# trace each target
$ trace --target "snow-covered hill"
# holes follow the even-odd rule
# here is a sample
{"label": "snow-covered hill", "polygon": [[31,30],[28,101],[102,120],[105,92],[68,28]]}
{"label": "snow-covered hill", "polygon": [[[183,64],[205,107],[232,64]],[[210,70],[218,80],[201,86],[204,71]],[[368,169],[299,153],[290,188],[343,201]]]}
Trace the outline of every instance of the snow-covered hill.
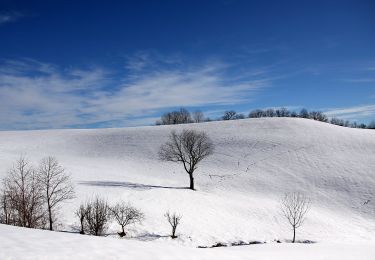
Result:
{"label": "snow-covered hill", "polygon": [[[170,243],[196,246],[210,245],[217,242],[248,241],[256,240],[269,241],[290,239],[290,230],[280,213],[279,202],[283,194],[288,191],[303,191],[312,198],[313,203],[304,225],[297,233],[297,239],[307,239],[320,242],[375,242],[375,131],[345,128],[311,120],[292,118],[264,118],[172,126],[158,126],[115,129],[25,131],[0,132],[0,174],[4,175],[6,171],[21,154],[26,155],[36,165],[43,156],[55,155],[71,174],[75,184],[77,199],[63,206],[61,222],[63,230],[74,230],[74,226],[78,224],[73,213],[80,202],[98,193],[113,202],[121,199],[130,201],[144,211],[146,219],[142,225],[133,227],[130,234],[134,239],[164,241],[169,231],[169,227],[163,215],[167,210],[180,212],[184,217],[178,231],[180,238]],[[202,163],[196,172],[196,192],[181,188],[188,186],[188,177],[180,165],[158,161],[157,153],[160,145],[166,141],[171,130],[180,130],[189,128],[206,131],[215,143],[215,154]],[[115,223],[109,232],[117,232]]]}

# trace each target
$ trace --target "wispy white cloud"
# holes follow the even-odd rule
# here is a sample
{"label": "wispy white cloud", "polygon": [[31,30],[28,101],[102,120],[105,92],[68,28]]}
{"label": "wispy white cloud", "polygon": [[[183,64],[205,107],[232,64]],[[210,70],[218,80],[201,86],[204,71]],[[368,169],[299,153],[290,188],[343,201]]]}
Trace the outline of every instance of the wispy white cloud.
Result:
{"label": "wispy white cloud", "polygon": [[270,82],[267,78],[238,77],[234,75],[235,80],[224,71],[223,64],[211,63],[194,67],[173,69],[162,69],[145,72],[133,73],[131,77],[123,76],[115,79],[110,71],[102,68],[78,69],[61,69],[54,65],[23,59],[25,60],[10,60],[2,61],[0,72],[0,129],[18,129],[53,128],[100,126],[117,126],[141,124],[147,124],[153,120],[158,112],[164,109],[182,106],[188,107],[233,104],[248,102],[253,98],[257,91],[267,86]]}
{"label": "wispy white cloud", "polygon": [[21,13],[17,12],[7,12],[5,13],[0,13],[0,27],[3,24],[13,22],[19,19],[24,16]]}
{"label": "wispy white cloud", "polygon": [[357,106],[345,108],[330,109],[330,110],[325,111],[326,114],[331,117],[338,117],[344,119],[352,120],[363,119],[367,119],[371,117],[375,117],[375,105],[364,105],[360,106]]}
{"label": "wispy white cloud", "polygon": [[371,83],[375,82],[375,78],[370,78],[366,77],[366,78],[349,79],[345,79],[344,81],[354,83]]}

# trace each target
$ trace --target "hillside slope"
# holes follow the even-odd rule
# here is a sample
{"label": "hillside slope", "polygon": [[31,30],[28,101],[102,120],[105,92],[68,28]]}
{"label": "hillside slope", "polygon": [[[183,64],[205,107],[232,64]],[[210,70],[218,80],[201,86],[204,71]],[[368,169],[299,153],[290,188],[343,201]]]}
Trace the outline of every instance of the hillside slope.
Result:
{"label": "hillside slope", "polygon": [[[197,246],[219,242],[286,239],[290,238],[290,230],[280,214],[279,202],[284,192],[297,190],[303,191],[312,198],[313,204],[305,224],[297,233],[297,239],[306,239],[325,242],[330,241],[375,241],[375,131],[345,128],[311,120],[288,118],[265,118],[173,126],[159,126],[116,129],[25,131],[0,132],[0,174],[4,175],[6,171],[22,153],[36,164],[43,156],[55,155],[72,175],[78,197],[72,202],[64,205],[62,209],[61,229],[72,230],[78,224],[73,213],[78,204],[94,194],[100,194],[112,201],[122,200],[130,201],[144,211],[146,218],[143,224],[132,228],[130,235],[138,240],[166,240],[169,229],[163,215],[166,210],[177,211],[183,214],[182,224],[178,231],[182,235],[175,243]],[[180,188],[188,186],[188,178],[180,165],[158,161],[157,154],[160,145],[166,141],[171,130],[179,130],[189,128],[206,131],[215,143],[215,154],[200,165],[196,173],[196,192]],[[110,232],[116,232],[116,225],[111,225]]]}

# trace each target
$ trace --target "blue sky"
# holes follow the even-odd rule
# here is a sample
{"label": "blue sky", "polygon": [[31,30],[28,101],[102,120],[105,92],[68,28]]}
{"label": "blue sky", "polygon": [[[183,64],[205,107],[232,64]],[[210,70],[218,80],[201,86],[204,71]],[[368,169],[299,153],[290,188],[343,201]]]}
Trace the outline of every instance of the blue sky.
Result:
{"label": "blue sky", "polygon": [[116,127],[153,124],[163,112],[183,106],[192,111],[199,109],[212,118],[220,116],[224,110],[231,109],[247,114],[252,109],[284,106],[299,111],[302,107],[323,111],[330,115],[360,122],[369,122],[375,119],[375,1],[243,1],[237,0],[195,1],[92,1],[4,1],[0,3],[0,130],[23,129]]}

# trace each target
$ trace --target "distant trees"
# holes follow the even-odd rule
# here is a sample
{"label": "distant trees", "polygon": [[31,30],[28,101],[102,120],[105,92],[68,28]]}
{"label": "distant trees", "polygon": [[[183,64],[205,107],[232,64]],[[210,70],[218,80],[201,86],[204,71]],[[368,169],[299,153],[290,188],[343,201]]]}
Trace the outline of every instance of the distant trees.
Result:
{"label": "distant trees", "polygon": [[[264,111],[260,109],[256,109],[256,110],[251,111],[248,116],[250,118],[258,118],[265,117],[267,114],[267,111],[269,112],[268,110]],[[274,115],[274,110],[272,109],[269,111],[272,111],[272,118]],[[271,118],[271,115],[270,116]]]}
{"label": "distant trees", "polygon": [[[276,109],[271,108],[264,110],[260,109],[256,109],[252,111],[248,114],[248,118],[276,117],[284,117],[301,118],[310,119],[318,121],[325,122],[341,126],[355,128],[360,128],[375,129],[375,121],[369,124],[368,127],[365,123],[358,124],[355,122],[352,123],[347,120],[337,119],[339,118],[333,118],[329,119],[327,115],[320,111],[309,111],[303,107],[299,113],[295,111],[291,111],[284,107]],[[191,115],[189,111],[182,107],[180,110],[165,113],[160,117],[162,118],[155,123],[158,125],[167,125],[176,124],[197,123],[224,120],[233,120],[244,119],[246,115],[237,112],[233,110],[228,110],[224,112],[224,115],[219,118],[215,119],[208,118],[204,117],[203,112],[199,111],[194,111]]]}
{"label": "distant trees", "polygon": [[205,121],[205,119],[204,115],[202,111],[196,110],[198,111],[194,111],[192,115],[193,121],[195,123],[200,123]]}
{"label": "distant trees", "polygon": [[371,121],[373,122],[370,122],[369,126],[368,124],[368,129],[375,129],[375,121]]}
{"label": "distant trees", "polygon": [[177,228],[180,223],[181,219],[182,219],[182,215],[178,215],[177,213],[171,213],[167,212],[166,211],[165,216],[172,229],[171,236],[172,240],[173,239],[177,238],[176,233]]}
{"label": "distant trees", "polygon": [[205,132],[198,131],[192,130],[184,130],[179,133],[172,131],[167,142],[160,147],[159,154],[159,158],[164,161],[169,161],[173,162],[182,163],[185,170],[189,176],[190,184],[190,189],[194,190],[194,172],[197,168],[199,163],[204,159],[212,154],[214,150],[214,144]]}
{"label": "distant trees", "polygon": [[281,202],[281,209],[284,216],[293,229],[293,236],[292,243],[295,243],[296,233],[296,229],[302,226],[305,219],[305,216],[308,211],[310,207],[310,200],[305,194],[297,192],[291,193],[286,193],[284,197]]}
{"label": "distant trees", "polygon": [[232,110],[228,110],[230,111],[225,111],[223,117],[222,115],[222,120],[231,120],[235,119],[236,115],[237,115],[236,111]]}
{"label": "distant trees", "polygon": [[111,212],[112,215],[116,222],[121,226],[122,230],[122,231],[118,233],[120,237],[124,237],[126,235],[125,231],[125,227],[131,224],[140,223],[144,218],[144,214],[138,209],[129,204],[127,204],[122,201],[120,202],[119,202],[114,206],[110,208]]}
{"label": "distant trees", "polygon": [[60,203],[74,198],[74,191],[73,186],[70,180],[70,176],[65,173],[65,169],[59,164],[56,158],[52,157],[45,157],[41,162],[38,171],[38,178],[41,190],[43,194],[44,199],[47,205],[48,218],[49,222],[49,229],[53,231],[53,224],[57,217],[54,213],[57,209]]}
{"label": "distant trees", "polygon": [[159,120],[155,123],[158,125],[166,125],[181,124],[192,123],[193,121],[190,112],[184,108],[179,109],[181,110],[176,111],[168,112],[162,115],[160,120]]}
{"label": "distant trees", "polygon": [[309,114],[309,118],[314,120],[324,122],[328,122],[328,120],[327,116],[322,113],[323,112],[317,111],[311,111]]}

